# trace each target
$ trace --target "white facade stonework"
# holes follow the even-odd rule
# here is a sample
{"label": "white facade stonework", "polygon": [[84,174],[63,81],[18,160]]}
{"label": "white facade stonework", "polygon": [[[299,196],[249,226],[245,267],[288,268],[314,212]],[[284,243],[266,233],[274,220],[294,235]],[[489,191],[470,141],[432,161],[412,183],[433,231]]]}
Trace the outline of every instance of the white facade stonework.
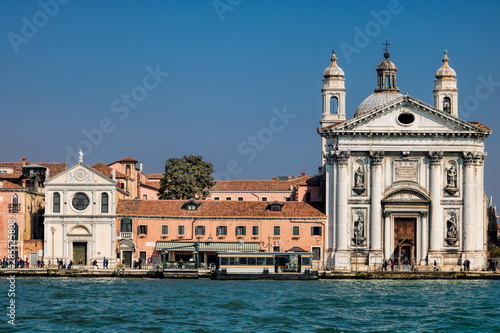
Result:
{"label": "white facade stonework", "polygon": [[385,60],[377,67],[378,77],[376,91],[361,104],[353,118],[347,119],[341,113],[335,117],[324,116],[332,111],[323,107],[322,126],[318,131],[322,138],[323,170],[325,182],[327,223],[325,265],[334,269],[378,269],[383,260],[407,261],[415,265],[433,265],[434,261],[443,269],[459,269],[464,260],[470,260],[471,269],[481,269],[486,263],[486,204],[484,192],[484,140],[492,132],[485,125],[459,119],[457,110],[458,92],[456,88],[455,72],[449,67],[447,55],[443,60],[443,66],[436,75],[435,105],[431,106],[407,95],[401,95],[396,85],[396,68],[386,51]]}
{"label": "white facade stonework", "polygon": [[44,226],[44,238],[45,261],[55,263],[56,258],[64,260],[68,263],[72,260],[75,267],[81,259],[83,265],[91,265],[93,260],[97,260],[100,269],[104,258],[108,259],[110,268],[115,266],[116,262],[115,248],[116,244],[116,182],[93,169],[81,161],[53,178],[46,181],[46,202]]}

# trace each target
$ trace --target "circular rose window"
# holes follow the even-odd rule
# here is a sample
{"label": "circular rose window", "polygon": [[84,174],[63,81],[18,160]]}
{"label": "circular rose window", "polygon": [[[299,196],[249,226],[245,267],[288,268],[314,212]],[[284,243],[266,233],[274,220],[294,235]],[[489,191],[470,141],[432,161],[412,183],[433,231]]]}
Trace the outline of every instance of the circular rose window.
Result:
{"label": "circular rose window", "polygon": [[77,193],[73,198],[72,203],[73,207],[77,210],[82,211],[86,209],[88,207],[89,203],[89,199],[87,195],[83,193]]}
{"label": "circular rose window", "polygon": [[412,124],[415,120],[415,116],[413,114],[409,113],[401,113],[398,117],[398,122],[404,125],[408,125]]}

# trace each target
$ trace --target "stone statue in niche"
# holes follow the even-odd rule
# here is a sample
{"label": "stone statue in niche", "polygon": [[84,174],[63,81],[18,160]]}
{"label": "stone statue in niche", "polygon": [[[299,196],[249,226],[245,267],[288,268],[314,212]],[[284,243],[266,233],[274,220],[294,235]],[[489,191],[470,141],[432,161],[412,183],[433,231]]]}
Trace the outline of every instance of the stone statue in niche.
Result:
{"label": "stone statue in niche", "polygon": [[448,238],[457,238],[458,233],[457,230],[457,225],[455,216],[451,216],[447,221],[447,234]]}
{"label": "stone statue in niche", "polygon": [[447,229],[447,235],[446,242],[451,246],[455,245],[458,239],[458,235],[457,222],[455,215],[451,215],[449,219],[446,221]]}
{"label": "stone statue in niche", "polygon": [[356,171],[355,170],[354,179],[354,186],[353,190],[359,195],[365,192],[364,169],[360,166],[359,165]]}
{"label": "stone statue in niche", "polygon": [[354,244],[358,246],[363,245],[364,241],[365,241],[364,232],[364,221],[362,217],[358,215],[358,218],[354,221],[353,226],[353,231],[354,235],[353,240],[352,238]]}
{"label": "stone statue in niche", "polygon": [[354,236],[359,238],[360,237],[364,237],[364,222],[360,215],[356,221],[354,221]]}
{"label": "stone statue in niche", "polygon": [[457,172],[456,168],[452,165],[447,169],[447,181],[446,188],[445,188],[448,194],[453,195],[457,192],[458,192],[457,181]]}
{"label": "stone statue in niche", "polygon": [[360,166],[359,166],[357,170],[355,172],[355,185],[356,187],[360,186],[364,186],[364,173]]}
{"label": "stone statue in niche", "polygon": [[457,173],[454,166],[453,165],[448,169],[447,174],[447,186],[452,187],[457,187]]}

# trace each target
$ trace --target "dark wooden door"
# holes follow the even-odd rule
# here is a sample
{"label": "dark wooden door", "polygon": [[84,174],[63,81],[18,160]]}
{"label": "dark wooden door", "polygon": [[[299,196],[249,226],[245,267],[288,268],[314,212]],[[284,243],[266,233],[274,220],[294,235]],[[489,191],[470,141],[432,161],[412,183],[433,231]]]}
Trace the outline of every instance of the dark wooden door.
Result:
{"label": "dark wooden door", "polygon": [[86,258],[87,250],[87,243],[85,242],[74,242],[73,245],[73,265],[77,265],[81,259],[83,265],[87,265],[87,256]]}
{"label": "dark wooden door", "polygon": [[394,223],[394,245],[395,253],[394,257],[399,265],[399,261],[403,256],[403,259],[407,259],[411,261],[415,261],[416,245],[416,226],[417,218],[408,218],[395,218]]}

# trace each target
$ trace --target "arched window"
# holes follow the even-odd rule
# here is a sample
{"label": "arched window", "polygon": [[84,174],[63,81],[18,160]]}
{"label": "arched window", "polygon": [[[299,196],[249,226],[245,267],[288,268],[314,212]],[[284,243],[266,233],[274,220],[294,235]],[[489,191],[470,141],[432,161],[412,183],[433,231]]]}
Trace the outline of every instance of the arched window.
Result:
{"label": "arched window", "polygon": [[451,112],[451,99],[448,97],[444,97],[443,100],[443,111],[447,112]]}
{"label": "arched window", "polygon": [[331,97],[330,100],[330,114],[338,114],[338,101],[337,97]]}
{"label": "arched window", "polygon": [[13,197],[12,195],[12,202],[13,203],[9,204],[9,212],[12,213],[17,213],[20,211],[19,202],[18,196],[17,193],[14,193]]}
{"label": "arched window", "polygon": [[129,176],[131,175],[131,167],[130,165],[126,165],[126,170],[125,168],[126,172],[126,175]]}
{"label": "arched window", "polygon": [[102,193],[101,196],[101,213],[108,213],[109,205],[109,197],[107,193]]}
{"label": "arched window", "polygon": [[57,192],[53,194],[53,212],[55,213],[59,213],[60,211],[60,194]]}

